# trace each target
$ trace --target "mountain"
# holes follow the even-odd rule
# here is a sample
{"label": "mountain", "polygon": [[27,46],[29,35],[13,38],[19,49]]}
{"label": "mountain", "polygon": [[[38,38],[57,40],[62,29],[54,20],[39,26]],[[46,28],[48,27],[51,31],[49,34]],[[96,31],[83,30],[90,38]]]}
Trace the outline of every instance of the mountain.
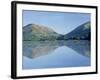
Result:
{"label": "mountain", "polygon": [[87,22],[79,26],[67,34],[63,35],[57,33],[52,29],[48,27],[35,24],[29,24],[23,27],[23,40],[42,40],[40,41],[49,40],[71,40],[69,39],[74,40],[90,40],[91,32],[91,27],[90,22]]}
{"label": "mountain", "polygon": [[83,24],[78,27],[72,31],[67,34],[63,36],[63,39],[77,39],[80,40],[78,39],[85,40],[90,40],[91,30],[90,32],[91,28],[90,22],[87,22]]}
{"label": "mountain", "polygon": [[29,24],[23,27],[23,40],[56,40],[56,38],[60,35],[58,34],[53,30],[50,28],[43,26],[35,24]]}

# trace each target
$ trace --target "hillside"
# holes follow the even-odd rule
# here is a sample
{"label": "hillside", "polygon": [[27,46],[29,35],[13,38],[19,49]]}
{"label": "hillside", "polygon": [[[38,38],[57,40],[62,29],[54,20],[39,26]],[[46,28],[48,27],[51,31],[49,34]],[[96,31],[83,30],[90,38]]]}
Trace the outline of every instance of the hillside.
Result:
{"label": "hillside", "polygon": [[91,28],[90,22],[87,22],[83,24],[78,27],[72,31],[65,35],[64,36],[63,38],[66,39],[77,39],[86,40],[90,40],[91,30],[90,32]]}
{"label": "hillside", "polygon": [[90,40],[91,33],[90,29],[91,31],[91,27],[90,22],[87,22],[79,26],[67,34],[63,35],[56,33],[55,31],[48,27],[35,24],[29,24],[23,27],[23,40],[31,40],[29,41],[34,40],[42,40],[40,41],[49,40]]}
{"label": "hillside", "polygon": [[43,26],[35,24],[29,24],[23,27],[23,40],[54,40],[60,35],[58,34],[53,30],[50,28]]}

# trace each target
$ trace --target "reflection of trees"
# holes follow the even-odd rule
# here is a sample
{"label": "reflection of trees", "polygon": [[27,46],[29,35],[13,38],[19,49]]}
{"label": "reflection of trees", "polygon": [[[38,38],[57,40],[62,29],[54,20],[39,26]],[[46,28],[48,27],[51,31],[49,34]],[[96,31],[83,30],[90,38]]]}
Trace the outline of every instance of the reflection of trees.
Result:
{"label": "reflection of trees", "polygon": [[55,49],[62,46],[66,46],[72,49],[78,53],[85,56],[89,57],[90,55],[90,45],[89,41],[85,40],[80,40],[82,41],[76,40],[71,40],[65,41],[67,40],[63,41],[65,40],[61,40],[57,41],[33,41],[35,42],[31,41],[24,41],[23,44],[23,55],[30,58],[34,58],[45,55],[52,53]]}

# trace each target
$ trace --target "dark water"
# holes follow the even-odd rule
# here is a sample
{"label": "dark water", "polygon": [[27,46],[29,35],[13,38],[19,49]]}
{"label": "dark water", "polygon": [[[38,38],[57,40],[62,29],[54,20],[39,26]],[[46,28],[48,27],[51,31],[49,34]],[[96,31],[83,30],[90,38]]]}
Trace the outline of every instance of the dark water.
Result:
{"label": "dark water", "polygon": [[86,40],[69,40],[67,41],[23,41],[23,61],[22,68],[25,69],[34,69],[49,68],[55,68],[70,67],[79,67],[88,66],[92,65],[89,63],[91,63],[90,56],[91,55],[90,48],[90,42]]}

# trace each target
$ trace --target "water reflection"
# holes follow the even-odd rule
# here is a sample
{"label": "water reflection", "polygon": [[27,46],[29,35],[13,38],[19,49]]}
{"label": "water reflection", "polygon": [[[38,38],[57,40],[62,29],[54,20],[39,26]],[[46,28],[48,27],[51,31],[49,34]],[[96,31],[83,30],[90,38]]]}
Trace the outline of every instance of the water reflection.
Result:
{"label": "water reflection", "polygon": [[27,57],[32,59],[42,56],[47,55],[51,53],[58,48],[64,46],[68,47],[75,51],[79,54],[87,57],[90,57],[90,52],[91,54],[90,49],[90,42],[86,40],[77,40],[79,41],[73,40],[65,41],[61,40],[63,41],[34,41],[36,42],[30,41],[24,41],[23,44],[23,55]]}
{"label": "water reflection", "polygon": [[35,41],[37,42],[33,41],[35,42],[31,41],[23,41],[23,59],[22,68],[25,69],[34,69],[47,68],[51,68],[66,67],[71,67],[88,66],[92,65],[89,63],[91,63],[90,56],[91,55],[90,52],[90,42],[85,40],[77,40],[79,41],[73,40],[69,40],[67,41]]}
{"label": "water reflection", "polygon": [[82,40],[80,41],[69,41],[69,44],[68,42],[67,46],[75,51],[81,55],[88,57],[90,57],[91,53],[90,55],[91,51],[90,53],[90,42],[87,40]]}

